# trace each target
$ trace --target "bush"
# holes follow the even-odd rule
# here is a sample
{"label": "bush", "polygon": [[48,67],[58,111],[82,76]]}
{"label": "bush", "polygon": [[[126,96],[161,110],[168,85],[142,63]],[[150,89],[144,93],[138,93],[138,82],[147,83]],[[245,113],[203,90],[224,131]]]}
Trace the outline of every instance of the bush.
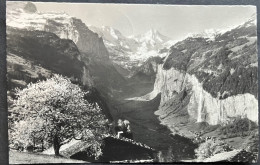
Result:
{"label": "bush", "polygon": [[250,135],[251,132],[257,128],[257,125],[253,122],[246,118],[236,118],[232,123],[228,124],[227,125],[220,128],[220,130],[221,134],[225,135],[225,138],[229,138],[242,136],[246,136]]}
{"label": "bush", "polygon": [[207,140],[198,147],[195,151],[195,153],[198,159],[201,160],[202,160],[209,157],[214,155],[220,153],[228,151],[231,151],[231,147],[229,147],[224,141],[218,140],[210,139],[208,140]]}
{"label": "bush", "polygon": [[167,149],[169,150],[165,153],[164,153],[161,151],[158,152],[157,157],[157,161],[160,162],[172,162],[176,161],[175,152],[174,154],[173,150],[171,146]]}
{"label": "bush", "polygon": [[241,146],[241,148],[247,151],[248,152],[254,153],[258,153],[259,143],[259,137],[258,130],[255,131],[257,132],[252,132],[250,137],[249,135],[249,139],[248,137]]}

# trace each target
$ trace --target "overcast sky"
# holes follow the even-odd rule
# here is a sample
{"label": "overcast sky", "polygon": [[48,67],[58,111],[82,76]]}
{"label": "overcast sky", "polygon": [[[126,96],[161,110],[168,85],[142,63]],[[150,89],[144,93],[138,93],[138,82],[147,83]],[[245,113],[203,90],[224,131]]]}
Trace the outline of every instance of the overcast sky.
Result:
{"label": "overcast sky", "polygon": [[66,3],[45,3],[35,3],[37,7],[38,11],[46,12],[47,11],[55,11],[59,12],[63,11],[72,16],[79,18],[88,25],[91,25],[99,27],[104,26],[110,26],[117,29],[125,35],[127,36],[140,34],[145,32],[152,28],[157,30],[173,39],[179,39],[190,33],[202,32],[206,29],[210,29],[214,28],[219,29],[223,29],[240,24],[246,21],[252,14],[256,13],[256,8],[253,6],[191,6],[169,5],[140,5],[130,4],[98,4]]}

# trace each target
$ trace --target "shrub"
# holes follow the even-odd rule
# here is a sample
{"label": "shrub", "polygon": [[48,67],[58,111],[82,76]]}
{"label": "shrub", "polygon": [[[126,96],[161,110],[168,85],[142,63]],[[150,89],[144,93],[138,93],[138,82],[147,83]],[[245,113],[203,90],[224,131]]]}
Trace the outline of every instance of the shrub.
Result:
{"label": "shrub", "polygon": [[157,161],[160,162],[172,162],[176,161],[175,153],[173,151],[172,147],[170,146],[167,151],[168,152],[164,153],[161,151],[158,152],[157,157]]}
{"label": "shrub", "polygon": [[231,147],[229,147],[224,141],[218,140],[210,139],[208,140],[207,140],[198,147],[195,151],[195,153],[198,159],[201,160],[202,160],[209,157],[214,155],[220,153],[228,151],[231,151]]}
{"label": "shrub", "polygon": [[226,136],[225,137],[225,138],[229,138],[241,136],[246,136],[250,135],[251,131],[256,129],[257,127],[257,125],[253,122],[246,118],[235,118],[233,122],[228,124],[227,125],[220,128],[220,133]]}

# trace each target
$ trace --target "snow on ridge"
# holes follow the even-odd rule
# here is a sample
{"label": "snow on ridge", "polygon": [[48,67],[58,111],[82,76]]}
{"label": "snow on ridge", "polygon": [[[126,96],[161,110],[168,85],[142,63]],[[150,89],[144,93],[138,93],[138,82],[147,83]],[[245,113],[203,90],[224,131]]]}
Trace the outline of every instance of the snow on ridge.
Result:
{"label": "snow on ridge", "polygon": [[216,36],[219,35],[223,34],[227,31],[223,29],[205,29],[204,31],[196,33],[189,33],[183,38],[207,38],[209,40],[214,41]]}
{"label": "snow on ridge", "polygon": [[15,10],[7,11],[6,16],[6,24],[9,26],[19,28],[29,29],[32,25],[38,30],[43,29],[45,24],[46,24],[47,20],[51,19],[55,19],[56,22],[61,23],[68,24],[72,21],[70,20],[72,17],[65,13],[52,12],[44,13],[39,12],[33,13],[27,13],[22,10],[23,9],[17,9],[19,10]]}
{"label": "snow on ridge", "polygon": [[97,27],[90,27],[91,31],[92,29],[96,32],[100,33],[105,42],[104,42],[110,53],[113,54],[112,60],[116,63],[129,70],[134,66],[139,66],[150,57],[156,57],[154,56],[165,57],[168,51],[160,52],[161,49],[169,48],[173,42],[167,37],[162,35],[156,30],[152,29],[144,34],[136,36],[130,36],[126,37],[118,30],[108,26],[103,26],[99,28]]}
{"label": "snow on ridge", "polygon": [[209,40],[214,41],[215,37],[218,35],[222,35],[227,32],[233,30],[231,29],[235,29],[243,27],[249,27],[255,25],[256,25],[256,14],[253,14],[247,21],[240,24],[235,25],[226,27],[225,28],[217,29],[212,28],[210,29],[205,29],[204,31],[195,33],[189,33],[183,38],[185,39],[190,37],[193,38],[199,38],[197,37],[207,38]]}
{"label": "snow on ridge", "polygon": [[169,40],[171,39],[161,34],[158,30],[154,29],[150,29],[149,31],[143,34],[132,37],[134,38],[139,42],[146,42],[152,44],[159,43],[163,43],[168,41]]}
{"label": "snow on ridge", "polygon": [[64,12],[42,12],[28,13],[26,12],[22,9],[15,9],[13,10],[7,10],[6,15],[6,25],[10,27],[22,29],[26,29],[30,31],[32,30],[36,30],[45,31],[45,28],[48,23],[49,20],[51,20],[58,24],[63,25],[59,29],[55,34],[59,36],[61,38],[69,39],[73,40],[74,43],[77,43],[79,36],[79,32],[74,28],[73,21],[73,17]]}
{"label": "snow on ridge", "polygon": [[111,28],[110,27],[110,32],[111,36],[112,36],[116,39],[118,39],[118,37],[115,33],[115,31]]}
{"label": "snow on ridge", "polygon": [[169,49],[169,48],[177,43],[178,42],[182,40],[170,40],[166,42],[162,45],[165,47]]}
{"label": "snow on ridge", "polygon": [[113,37],[113,38],[118,40],[119,38],[117,34],[115,34],[119,32],[115,29],[111,27],[107,26],[102,26],[101,28],[103,33],[107,32],[107,33],[111,34],[109,35]]}

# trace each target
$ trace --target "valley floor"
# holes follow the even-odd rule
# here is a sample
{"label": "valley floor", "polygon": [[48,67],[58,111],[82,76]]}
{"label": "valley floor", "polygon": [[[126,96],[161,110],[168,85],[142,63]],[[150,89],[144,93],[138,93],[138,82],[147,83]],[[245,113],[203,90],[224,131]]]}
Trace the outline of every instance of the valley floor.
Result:
{"label": "valley floor", "polygon": [[160,124],[160,122],[157,117],[153,114],[158,108],[160,97],[156,97],[155,99],[148,102],[123,100],[117,100],[117,105],[110,108],[115,111],[111,111],[113,117],[116,121],[119,118],[126,119],[130,121],[131,125],[132,133],[133,131],[134,140],[144,143],[158,151],[162,151],[163,153],[167,153],[169,148],[171,146],[177,159],[190,159],[194,158],[194,150],[197,146],[194,144],[188,143],[189,139],[181,136],[177,138],[172,136],[171,135],[171,131],[165,126]]}

